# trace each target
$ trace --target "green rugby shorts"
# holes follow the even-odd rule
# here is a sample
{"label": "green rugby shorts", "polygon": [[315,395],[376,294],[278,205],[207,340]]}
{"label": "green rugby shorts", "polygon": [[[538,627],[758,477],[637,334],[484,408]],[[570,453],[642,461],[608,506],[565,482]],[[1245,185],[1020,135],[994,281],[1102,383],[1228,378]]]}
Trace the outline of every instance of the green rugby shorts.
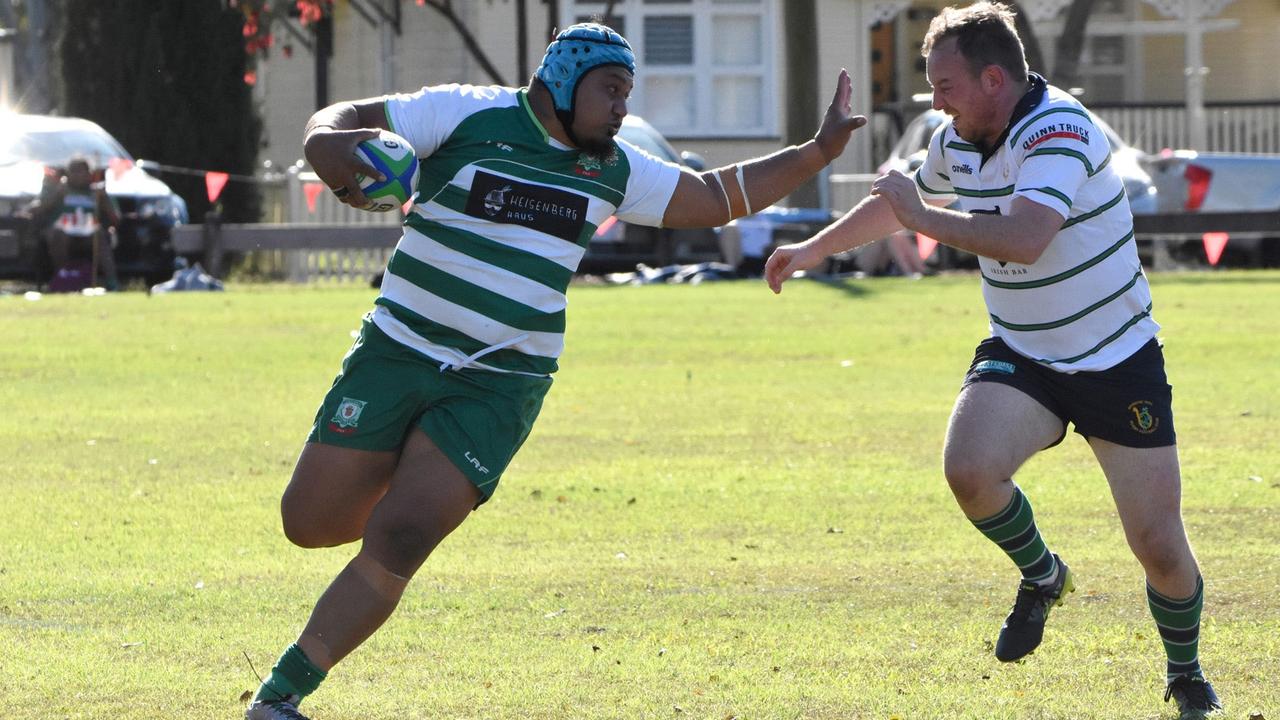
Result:
{"label": "green rugby shorts", "polygon": [[358,338],[344,358],[341,369],[317,413],[308,441],[361,450],[388,451],[400,449],[412,427],[420,427],[481,492],[480,505],[491,497],[504,470],[528,436],[552,382],[551,378],[469,369],[440,371],[440,363],[389,338],[366,316]]}

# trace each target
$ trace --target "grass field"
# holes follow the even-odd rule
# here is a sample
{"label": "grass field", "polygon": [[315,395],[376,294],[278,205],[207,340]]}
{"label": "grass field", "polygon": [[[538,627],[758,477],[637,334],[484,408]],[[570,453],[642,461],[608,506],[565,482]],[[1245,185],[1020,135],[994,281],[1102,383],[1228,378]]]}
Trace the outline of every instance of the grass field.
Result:
{"label": "grass field", "polygon": [[[1125,546],[1104,479],[1078,437],[1033,459],[1020,474],[1047,540],[1078,572],[1079,589],[1051,618],[1043,647],[1023,664],[1001,665],[990,648],[1016,587],[1016,570],[959,513],[940,474],[940,442],[957,384],[986,325],[976,277],[942,278],[793,284],[775,298],[760,283],[572,289],[567,353],[537,429],[490,501],[428,561],[387,627],[337,669],[303,708],[319,720],[417,718],[881,718],[1170,718],[1176,713],[1162,701],[1163,652],[1144,602],[1142,574]],[[373,296],[367,288],[238,287],[227,293],[0,299],[0,718],[235,718],[241,694],[257,686],[243,653],[264,673],[305,622],[311,605],[355,549],[306,551],[290,546],[279,531],[277,502],[317,405]],[[1184,476],[1184,515],[1207,580],[1202,656],[1232,718],[1280,718],[1280,273],[1155,275],[1152,282],[1173,385]]]}

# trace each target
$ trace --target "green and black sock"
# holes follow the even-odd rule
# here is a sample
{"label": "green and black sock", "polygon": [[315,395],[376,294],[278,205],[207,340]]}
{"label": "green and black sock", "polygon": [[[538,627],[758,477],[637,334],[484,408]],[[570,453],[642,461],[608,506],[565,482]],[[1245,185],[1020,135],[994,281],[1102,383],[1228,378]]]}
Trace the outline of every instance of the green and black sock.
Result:
{"label": "green and black sock", "polygon": [[1182,675],[1203,676],[1198,657],[1198,645],[1201,613],[1203,605],[1203,580],[1197,575],[1196,590],[1188,599],[1174,599],[1166,597],[1147,584],[1146,589],[1149,606],[1167,655],[1167,681]]}
{"label": "green and black sock", "polygon": [[1025,581],[1042,584],[1053,579],[1058,568],[1057,562],[1044,543],[1035,523],[1031,505],[1019,487],[1014,485],[1012,499],[1002,511],[987,519],[971,521],[982,534],[995,543],[1008,555],[1019,568]]}
{"label": "green and black sock", "polygon": [[314,665],[297,644],[292,644],[285,651],[272,669],[271,674],[263,682],[254,698],[254,702],[284,699],[295,696],[300,700],[315,691],[328,674]]}

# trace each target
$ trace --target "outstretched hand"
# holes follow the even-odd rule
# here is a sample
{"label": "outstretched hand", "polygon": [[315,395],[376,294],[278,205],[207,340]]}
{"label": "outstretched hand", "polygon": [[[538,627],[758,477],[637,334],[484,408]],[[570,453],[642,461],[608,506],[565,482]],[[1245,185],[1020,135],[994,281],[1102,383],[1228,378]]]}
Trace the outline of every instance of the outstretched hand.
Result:
{"label": "outstretched hand", "polygon": [[808,270],[816,266],[823,258],[814,251],[811,241],[784,245],[776,248],[766,262],[764,277],[771,290],[776,294],[781,293],[783,283],[789,279],[798,272]]}
{"label": "outstretched hand", "polygon": [[844,150],[854,130],[867,124],[867,118],[862,115],[852,115],[851,100],[852,94],[851,79],[846,69],[842,69],[838,77],[836,91],[823,119],[822,123],[814,138],[828,163],[840,155]]}
{"label": "outstretched hand", "polygon": [[371,203],[361,191],[356,178],[357,174],[385,179],[381,172],[354,156],[355,148],[362,141],[378,137],[381,130],[375,128],[351,130],[324,130],[313,132],[307,137],[304,147],[304,155],[316,174],[330,189],[340,201],[358,209],[366,208]]}

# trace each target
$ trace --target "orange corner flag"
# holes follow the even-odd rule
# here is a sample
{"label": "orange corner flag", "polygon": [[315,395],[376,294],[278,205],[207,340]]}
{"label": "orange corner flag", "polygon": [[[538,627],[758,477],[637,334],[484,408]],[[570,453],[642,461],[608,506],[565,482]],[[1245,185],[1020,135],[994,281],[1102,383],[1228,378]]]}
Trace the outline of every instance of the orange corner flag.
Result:
{"label": "orange corner flag", "polygon": [[921,260],[926,260],[934,251],[938,243],[936,240],[925,235],[917,233],[917,249]]}
{"label": "orange corner flag", "polygon": [[324,183],[318,182],[305,182],[303,187],[309,213],[314,213],[316,210],[317,197],[324,191],[325,187]]}
{"label": "orange corner flag", "polygon": [[214,203],[220,195],[222,191],[229,179],[229,174],[224,172],[209,171],[205,173],[206,186],[209,202]]}
{"label": "orange corner flag", "polygon": [[1207,259],[1211,266],[1217,265],[1229,240],[1229,234],[1224,232],[1212,232],[1204,234],[1202,238]]}

